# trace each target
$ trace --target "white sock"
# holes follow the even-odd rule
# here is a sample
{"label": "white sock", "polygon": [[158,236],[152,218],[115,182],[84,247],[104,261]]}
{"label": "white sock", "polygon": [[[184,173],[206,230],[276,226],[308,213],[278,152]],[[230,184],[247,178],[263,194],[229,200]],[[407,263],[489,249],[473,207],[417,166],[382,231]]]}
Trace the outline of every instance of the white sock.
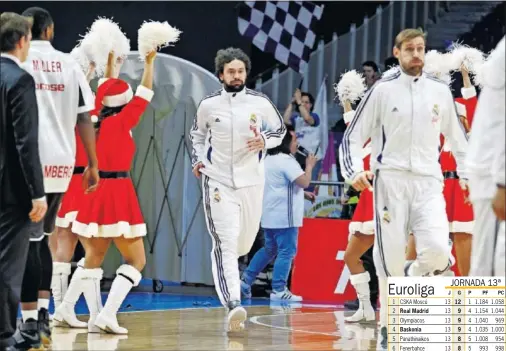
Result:
{"label": "white sock", "polygon": [[29,319],[34,319],[36,322],[38,319],[38,310],[23,310],[21,311],[23,322],[25,322]]}
{"label": "white sock", "polygon": [[47,310],[49,309],[49,299],[43,298],[38,298],[38,310],[42,309],[43,308]]}
{"label": "white sock", "polygon": [[378,277],[380,308],[380,323],[381,327],[388,327],[388,283],[387,278]]}

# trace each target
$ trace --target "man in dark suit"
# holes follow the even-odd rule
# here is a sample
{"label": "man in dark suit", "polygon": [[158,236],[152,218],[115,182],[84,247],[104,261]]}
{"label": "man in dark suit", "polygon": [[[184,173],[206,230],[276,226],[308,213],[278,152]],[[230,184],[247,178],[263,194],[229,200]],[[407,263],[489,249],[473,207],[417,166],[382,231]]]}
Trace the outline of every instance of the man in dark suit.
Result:
{"label": "man in dark suit", "polygon": [[47,209],[38,144],[38,111],[34,78],[19,66],[27,58],[31,37],[31,21],[15,13],[2,13],[0,17],[0,46],[1,50],[0,65],[0,180],[0,350],[9,350],[16,342],[13,336],[16,329],[16,319],[24,270],[27,260],[30,232],[34,224],[42,221]]}

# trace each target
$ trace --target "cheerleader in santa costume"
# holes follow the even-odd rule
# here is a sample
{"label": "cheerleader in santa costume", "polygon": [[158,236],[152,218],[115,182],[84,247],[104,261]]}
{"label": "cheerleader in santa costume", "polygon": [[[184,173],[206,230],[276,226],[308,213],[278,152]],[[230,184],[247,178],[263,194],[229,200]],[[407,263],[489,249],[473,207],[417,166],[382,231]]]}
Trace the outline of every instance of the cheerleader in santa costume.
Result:
{"label": "cheerleader in santa costume", "polygon": [[[127,334],[128,330],[119,326],[116,316],[120,306],[133,286],[137,286],[141,279],[141,272],[146,262],[143,238],[147,232],[134,187],[129,174],[135,151],[135,145],[130,130],[136,126],[154,94],[152,89],[154,66],[156,51],[152,51],[145,57],[144,74],[134,97],[130,86],[122,80],[113,78],[108,79],[99,86],[96,98],[96,110],[100,112],[97,125],[97,151],[100,167],[101,179],[96,192],[87,195],[83,200],[72,226],[72,231],[79,235],[86,253],[84,265],[79,277],[73,278],[64,300],[77,301],[78,296],[66,296],[83,291],[90,313],[88,328],[89,332],[95,332],[99,329],[118,334]],[[116,277],[112,284],[106,304],[101,309],[100,282],[103,272],[100,267],[111,242],[115,244],[126,263],[118,268]],[[63,303],[57,312],[62,311]],[[80,285],[77,289],[72,285]]]}
{"label": "cheerleader in santa costume", "polygon": [[[86,328],[88,324],[79,320],[75,315],[74,308],[76,301],[67,301],[64,309],[59,309],[68,288],[68,278],[71,272],[71,260],[77,244],[79,236],[72,232],[72,224],[76,218],[79,209],[85,198],[85,192],[82,187],[82,175],[87,165],[87,159],[84,147],[78,134],[76,132],[76,160],[73,175],[67,191],[64,196],[61,206],[57,215],[56,224],[56,234],[59,241],[53,254],[54,259],[53,266],[53,275],[51,288],[56,312],[53,318],[53,326],[59,327]],[[109,78],[117,75],[123,61],[121,57],[115,58],[115,54],[110,54],[104,77]],[[78,267],[73,277],[79,277],[84,264],[84,258],[77,263]],[[89,81],[93,78],[93,74],[89,71],[87,76]],[[94,68],[94,63],[89,66]],[[95,110],[94,115],[99,114]],[[77,294],[69,294],[73,297]]]}
{"label": "cheerleader in santa costume", "polygon": [[[442,143],[442,149],[440,159],[441,168],[444,176],[444,195],[446,203],[446,208],[450,229],[450,236],[454,245],[458,270],[461,276],[467,276],[469,273],[472,242],[472,233],[474,222],[473,210],[471,203],[467,200],[468,194],[467,190],[462,190],[465,180],[460,179],[456,171],[456,162],[451,150],[451,146],[448,141],[441,137]],[[455,104],[458,115],[467,134],[469,134],[473,116],[477,101],[476,94],[476,90],[472,84],[467,70],[463,65],[461,70],[464,86],[461,90],[462,98],[457,98]]]}
{"label": "cheerleader in santa costume", "polygon": [[[364,190],[361,194],[351,222],[349,226],[349,241],[344,256],[344,260],[351,274],[350,281],[357,293],[359,305],[358,309],[352,316],[344,318],[348,322],[372,321],[376,319],[376,315],[370,297],[370,292],[369,283],[371,279],[369,272],[366,271],[360,258],[374,243],[374,234],[373,193],[369,190]],[[344,109],[343,119],[348,126],[355,116],[355,111],[351,108],[351,103],[361,98],[365,92],[366,88],[363,77],[354,70],[345,73],[335,88]],[[370,164],[371,150],[369,140],[364,147],[363,152],[364,170],[370,170]]]}

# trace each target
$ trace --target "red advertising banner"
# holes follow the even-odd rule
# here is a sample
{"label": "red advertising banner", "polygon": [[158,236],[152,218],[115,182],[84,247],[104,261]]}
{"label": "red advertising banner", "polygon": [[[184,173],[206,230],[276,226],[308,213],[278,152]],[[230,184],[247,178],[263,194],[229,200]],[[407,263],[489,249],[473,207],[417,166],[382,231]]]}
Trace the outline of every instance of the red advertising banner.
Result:
{"label": "red advertising banner", "polygon": [[299,231],[297,250],[292,275],[291,289],[294,294],[301,295],[305,302],[327,302],[340,304],[356,298],[355,290],[349,282],[350,273],[344,262],[344,254],[348,241],[348,228],[350,221],[320,218],[305,218],[302,226]]}
{"label": "red advertising banner", "polygon": [[[304,218],[303,226],[299,231],[298,245],[292,275],[291,289],[294,294],[301,295],[305,302],[329,303],[342,304],[349,300],[354,300],[356,296],[355,290],[349,281],[350,273],[344,262],[344,255],[348,242],[348,232],[349,220],[341,220],[321,218]],[[451,269],[459,276],[456,263]],[[456,251],[452,250],[454,256]]]}

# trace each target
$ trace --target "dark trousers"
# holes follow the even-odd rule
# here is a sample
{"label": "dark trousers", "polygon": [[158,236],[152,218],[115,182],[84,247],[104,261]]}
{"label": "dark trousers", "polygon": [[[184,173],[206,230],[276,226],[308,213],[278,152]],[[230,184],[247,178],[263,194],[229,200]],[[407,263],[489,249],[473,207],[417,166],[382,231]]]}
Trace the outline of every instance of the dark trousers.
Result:
{"label": "dark trousers", "polygon": [[27,256],[29,245],[30,228],[31,224],[27,212],[17,207],[8,207],[0,210],[0,350],[4,347],[8,338],[12,336],[16,329],[16,322],[24,271],[27,260]]}
{"label": "dark trousers", "polygon": [[373,246],[367,251],[365,252],[361,258],[362,262],[363,262],[364,268],[368,273],[369,271],[370,279],[369,285],[370,291],[370,297],[372,303],[376,303],[379,295],[378,279],[376,273],[376,271],[373,259]]}

